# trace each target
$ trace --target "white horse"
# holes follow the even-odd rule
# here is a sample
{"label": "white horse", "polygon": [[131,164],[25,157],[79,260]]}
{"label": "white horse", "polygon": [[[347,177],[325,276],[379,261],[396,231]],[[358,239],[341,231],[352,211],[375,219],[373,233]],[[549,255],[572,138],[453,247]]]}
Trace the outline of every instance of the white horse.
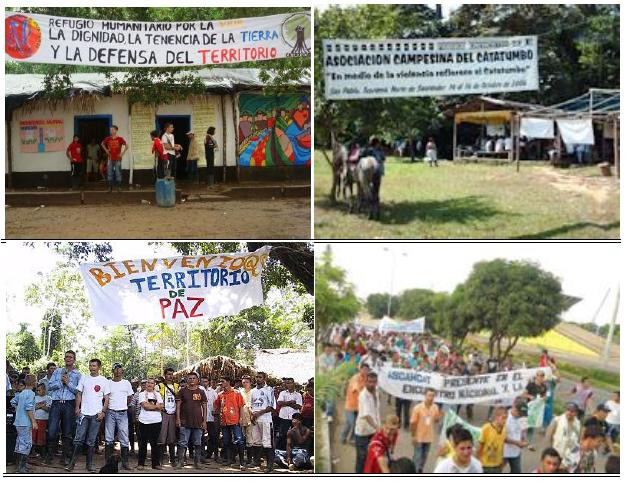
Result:
{"label": "white horse", "polygon": [[360,212],[367,206],[369,210],[368,217],[372,220],[374,219],[379,220],[380,215],[379,198],[379,163],[374,156],[361,157],[353,173],[353,179],[354,183],[357,187],[358,196],[354,198],[352,193],[350,200],[350,212],[356,211]]}

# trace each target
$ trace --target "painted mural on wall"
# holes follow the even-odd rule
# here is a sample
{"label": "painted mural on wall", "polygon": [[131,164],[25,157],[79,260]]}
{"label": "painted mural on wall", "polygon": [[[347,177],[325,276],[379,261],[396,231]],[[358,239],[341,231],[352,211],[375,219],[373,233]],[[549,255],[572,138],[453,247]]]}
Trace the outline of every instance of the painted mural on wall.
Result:
{"label": "painted mural on wall", "polygon": [[276,166],[311,166],[311,126],[310,95],[302,93],[283,96],[266,96],[250,94],[241,94],[239,100],[239,165],[247,167]]}
{"label": "painted mural on wall", "polygon": [[37,119],[35,120],[24,120],[20,121],[20,152],[25,153],[37,153],[65,151],[64,134],[64,121],[60,119]]}

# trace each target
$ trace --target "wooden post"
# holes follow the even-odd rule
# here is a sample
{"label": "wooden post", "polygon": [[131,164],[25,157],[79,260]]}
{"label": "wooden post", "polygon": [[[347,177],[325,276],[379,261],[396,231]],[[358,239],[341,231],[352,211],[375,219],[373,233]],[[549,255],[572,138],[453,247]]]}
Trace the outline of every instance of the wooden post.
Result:
{"label": "wooden post", "polygon": [[8,167],[7,175],[7,179],[8,187],[11,188],[13,187],[13,181],[12,177],[13,167],[13,157],[12,155],[13,151],[11,134],[12,128],[13,110],[9,117],[9,122],[5,123],[7,148],[7,169]]}
{"label": "wooden post", "polygon": [[225,106],[225,94],[222,94],[221,97],[222,124],[223,136],[223,147],[222,151],[223,161],[223,183],[226,183],[226,176],[227,162],[226,158],[227,150],[226,146],[227,144],[226,119]]}
{"label": "wooden post", "polygon": [[239,138],[238,115],[237,111],[238,109],[238,98],[234,92],[232,95],[233,117],[233,127],[235,134],[235,156],[237,183],[240,183],[240,175],[239,152]]}
{"label": "wooden post", "polygon": [[517,166],[516,169],[518,173],[520,170],[520,127],[521,117],[517,117],[517,143],[515,147],[515,154]]}
{"label": "wooden post", "polygon": [[619,118],[614,116],[613,125],[613,131],[614,137],[613,141],[614,145],[614,153],[615,173],[616,179],[620,178],[620,156],[619,133]]}
{"label": "wooden post", "polygon": [[514,123],[515,117],[513,113],[511,111],[510,124],[510,135],[511,141],[509,154],[508,159],[509,159],[509,163],[512,163],[513,159],[514,137]]}
{"label": "wooden post", "polygon": [[455,161],[455,158],[457,154],[457,124],[454,116],[453,119],[453,146],[452,161]]}

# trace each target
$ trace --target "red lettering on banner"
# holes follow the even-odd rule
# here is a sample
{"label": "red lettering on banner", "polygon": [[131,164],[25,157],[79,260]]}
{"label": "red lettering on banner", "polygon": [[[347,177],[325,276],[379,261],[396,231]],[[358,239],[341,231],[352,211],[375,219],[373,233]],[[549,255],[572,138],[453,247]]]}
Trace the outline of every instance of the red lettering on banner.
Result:
{"label": "red lettering on banner", "polygon": [[205,300],[205,298],[191,297],[186,297],[186,303],[179,298],[174,299],[174,305],[172,300],[167,298],[161,298],[159,301],[162,314],[162,319],[166,319],[166,309],[173,307],[171,314],[169,313],[170,318],[174,320],[178,314],[182,314],[186,318],[204,317],[203,313],[196,313],[200,306]]}

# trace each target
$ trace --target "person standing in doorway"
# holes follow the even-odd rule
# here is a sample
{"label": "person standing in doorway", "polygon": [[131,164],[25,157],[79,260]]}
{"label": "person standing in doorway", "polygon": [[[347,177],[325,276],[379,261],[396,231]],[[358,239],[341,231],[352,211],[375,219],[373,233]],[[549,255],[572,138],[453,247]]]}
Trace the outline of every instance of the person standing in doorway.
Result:
{"label": "person standing in doorway", "polygon": [[168,156],[169,163],[165,173],[165,178],[173,178],[176,173],[176,166],[177,154],[182,149],[181,145],[175,144],[174,135],[174,125],[169,122],[164,125],[164,132],[162,136],[161,141]]}
{"label": "person standing in doorway", "polygon": [[76,190],[81,186],[83,186],[82,177],[83,173],[82,150],[83,147],[79,141],[79,136],[74,134],[72,143],[68,147],[66,151],[66,155],[71,164],[72,190]]}
{"label": "person standing in doorway", "polygon": [[91,179],[97,180],[97,176],[99,173],[99,150],[100,148],[95,138],[92,138],[86,148],[87,156],[87,176]]}
{"label": "person standing in doorway", "polygon": [[212,188],[214,181],[214,159],[215,155],[214,151],[218,149],[218,145],[214,137],[215,131],[215,127],[209,127],[206,133],[204,143],[206,162],[206,170],[207,184],[208,188]]}
{"label": "person standing in doorway", "polygon": [[105,424],[105,461],[108,462],[110,456],[112,456],[114,448],[114,440],[116,435],[120,445],[122,467],[127,470],[131,469],[128,463],[129,447],[130,449],[129,435],[128,408],[132,399],[133,391],[131,383],[127,380],[123,378],[123,368],[122,364],[117,362],[112,365],[112,370],[113,376],[110,382],[110,389],[111,391]]}
{"label": "person standing in doorway", "polygon": [[166,166],[168,162],[168,155],[165,150],[162,143],[157,130],[154,130],[149,133],[153,143],[151,150],[154,156],[155,162],[155,174],[157,179],[161,179],[165,177]]}
{"label": "person standing in doorway", "polygon": [[121,161],[128,148],[128,146],[124,138],[118,135],[118,125],[113,125],[110,129],[110,136],[104,139],[101,144],[103,150],[107,153],[108,159],[107,168],[109,188],[109,192],[111,192],[116,184],[118,192],[121,192],[121,185],[122,181],[121,170]]}
{"label": "person standing in doorway", "polygon": [[101,367],[101,360],[94,358],[89,361],[89,375],[83,375],[77,387],[77,397],[75,401],[75,414],[78,418],[72,457],[65,470],[70,471],[74,469],[76,457],[83,451],[84,444],[86,443],[88,450],[86,457],[86,470],[91,473],[97,472],[93,462],[96,441],[99,428],[109,406],[110,394],[110,382],[103,376],[99,374]]}
{"label": "person standing in doorway", "polygon": [[189,181],[193,183],[198,183],[198,170],[199,148],[196,142],[195,138],[195,134],[192,130],[185,134],[189,140],[188,150],[186,160],[186,165],[188,177]]}

